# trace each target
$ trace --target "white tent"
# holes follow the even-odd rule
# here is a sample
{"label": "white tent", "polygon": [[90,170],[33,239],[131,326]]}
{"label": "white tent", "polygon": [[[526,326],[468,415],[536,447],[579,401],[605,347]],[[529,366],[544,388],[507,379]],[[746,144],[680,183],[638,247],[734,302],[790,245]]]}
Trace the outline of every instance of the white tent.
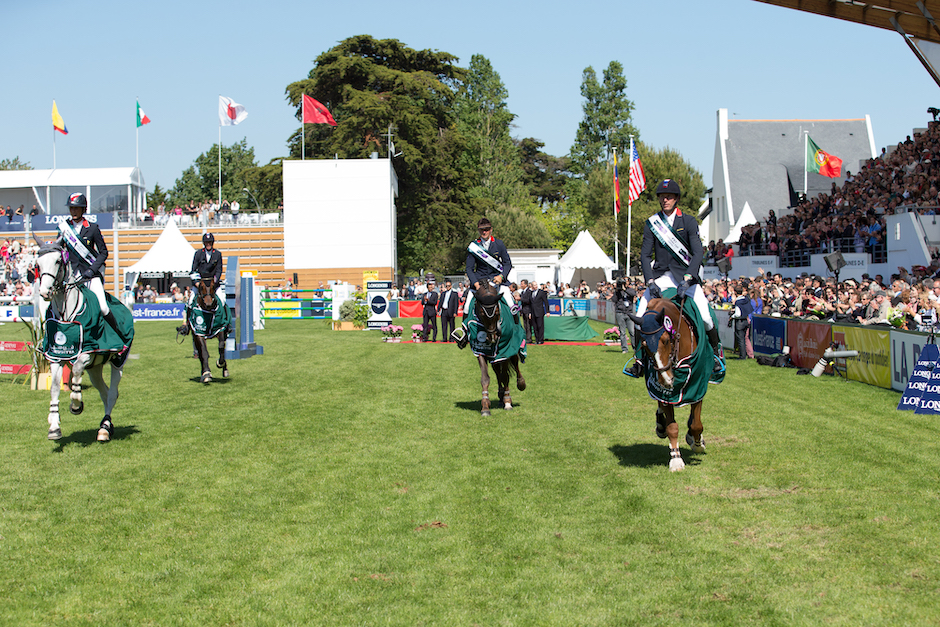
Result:
{"label": "white tent", "polygon": [[166,273],[173,273],[177,275],[185,275],[189,274],[196,249],[187,241],[174,220],[169,220],[158,239],[142,258],[136,263],[125,270],[125,285],[129,273],[135,273],[139,276],[161,277]]}
{"label": "white tent", "polygon": [[753,224],[757,221],[751,208],[748,202],[745,203],[740,216],[731,229],[724,243],[738,243],[743,227]]}
{"label": "white tent", "polygon": [[617,268],[616,264],[605,254],[587,230],[582,230],[570,248],[559,261],[559,283],[569,283],[573,287],[582,280],[586,281],[593,290],[595,283],[603,280],[611,281],[611,272]]}

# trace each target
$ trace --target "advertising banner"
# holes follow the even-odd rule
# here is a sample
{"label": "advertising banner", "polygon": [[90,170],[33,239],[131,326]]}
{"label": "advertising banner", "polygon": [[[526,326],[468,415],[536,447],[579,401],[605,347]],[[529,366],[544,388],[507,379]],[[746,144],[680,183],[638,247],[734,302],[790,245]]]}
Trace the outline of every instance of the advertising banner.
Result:
{"label": "advertising banner", "polygon": [[133,317],[135,322],[145,320],[184,320],[185,305],[182,303],[162,304],[150,303],[142,303],[133,305]]}
{"label": "advertising banner", "polygon": [[562,299],[556,298],[548,298],[548,314],[555,315],[562,315]]}
{"label": "advertising banner", "polygon": [[753,350],[757,354],[771,355],[781,353],[785,344],[787,324],[783,319],[765,316],[754,316],[752,320],[752,327],[751,331]]}
{"label": "advertising banner", "polygon": [[[58,230],[58,222],[70,219],[69,214],[57,215],[48,215],[42,214],[30,217],[31,231],[53,231]],[[85,213],[84,218],[90,222],[98,225],[100,229],[105,230],[113,228],[113,215],[110,213]]]}
{"label": "advertising banner", "polygon": [[824,351],[828,348],[831,341],[831,332],[830,325],[822,323],[790,319],[786,324],[786,334],[787,340],[786,345],[790,346],[790,353],[793,363],[800,368],[812,368],[822,356]]}
{"label": "advertising banner", "polygon": [[919,333],[896,330],[890,330],[891,360],[891,388],[900,391],[904,391],[916,365],[921,359],[921,354],[927,344],[928,335]]}
{"label": "advertising banner", "polygon": [[265,318],[301,318],[301,307],[304,303],[300,301],[262,301],[262,316]]}
{"label": "advertising banner", "polygon": [[940,357],[940,348],[935,344],[927,344],[921,352],[912,372],[897,408],[899,410],[916,410],[925,391],[928,383]]}
{"label": "advertising banner", "polygon": [[890,331],[888,327],[856,326],[833,325],[833,339],[839,346],[839,350],[856,350],[860,354],[856,357],[846,358],[847,378],[886,388],[891,388]]}

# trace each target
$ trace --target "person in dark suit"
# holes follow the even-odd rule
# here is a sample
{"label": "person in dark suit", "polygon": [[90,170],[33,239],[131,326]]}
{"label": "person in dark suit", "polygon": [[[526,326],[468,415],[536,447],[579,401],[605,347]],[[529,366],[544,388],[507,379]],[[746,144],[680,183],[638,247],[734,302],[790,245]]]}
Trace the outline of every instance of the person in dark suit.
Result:
{"label": "person in dark suit", "polygon": [[192,263],[191,273],[196,274],[203,278],[211,277],[216,288],[221,285],[221,279],[223,268],[223,262],[221,253],[214,248],[214,235],[208,232],[203,235],[202,240],[204,248],[195,252]]}
{"label": "person in dark suit", "polygon": [[532,316],[532,321],[534,330],[535,344],[544,344],[544,318],[548,310],[548,306],[547,289],[545,285],[540,286],[536,286],[531,298]]}
{"label": "person in dark suit", "polygon": [[438,297],[438,303],[437,307],[441,320],[441,329],[444,342],[451,342],[451,335],[455,330],[455,319],[458,309],[460,299],[457,291],[452,288],[452,281],[445,281],[444,289]]}
{"label": "person in dark suit", "polygon": [[437,325],[437,313],[438,293],[434,291],[434,283],[431,281],[427,281],[427,291],[422,295],[423,313],[423,333],[422,338],[424,342],[428,342],[428,337],[429,329],[433,329],[433,342],[437,341],[438,326]]}
{"label": "person in dark suit", "polygon": [[[636,315],[641,316],[645,313],[649,300],[662,297],[662,290],[676,287],[679,298],[689,298],[696,304],[705,326],[709,342],[715,354],[720,355],[720,341],[711,316],[708,301],[698,283],[704,254],[697,221],[694,216],[682,213],[678,206],[682,190],[676,181],[664,179],[655,189],[662,210],[645,221],[641,253],[641,262],[644,278],[647,288],[639,302]],[[642,365],[638,359],[629,373],[639,378],[642,374]],[[634,345],[639,346],[639,337],[634,337]],[[716,358],[715,369],[720,370],[721,366]]]}
{"label": "person in dark suit", "polygon": [[532,299],[533,291],[530,287],[527,279],[522,279],[520,282],[521,293],[520,291],[520,299],[522,319],[525,331],[525,337],[527,342],[531,343],[532,339]]}

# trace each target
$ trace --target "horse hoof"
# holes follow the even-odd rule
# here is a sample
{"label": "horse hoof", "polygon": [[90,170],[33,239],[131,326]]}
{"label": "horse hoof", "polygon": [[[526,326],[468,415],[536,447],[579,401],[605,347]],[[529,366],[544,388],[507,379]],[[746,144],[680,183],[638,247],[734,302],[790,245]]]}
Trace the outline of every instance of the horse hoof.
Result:
{"label": "horse hoof", "polygon": [[524,391],[526,388],[526,381],[523,379],[519,379],[521,380],[517,380],[517,389],[520,391]]}
{"label": "horse hoof", "polygon": [[228,369],[226,367],[224,370],[223,368],[222,376],[225,378],[229,378],[230,374]]}
{"label": "horse hoof", "polygon": [[511,403],[507,403],[504,405],[504,409],[507,410],[512,410],[513,408],[513,407]]}
{"label": "horse hoof", "polygon": [[490,410],[482,410],[481,412],[481,416],[489,417],[491,414]]}
{"label": "horse hoof", "polygon": [[671,459],[669,463],[669,468],[670,472],[682,471],[685,467],[684,461],[680,457],[676,457]]}
{"label": "horse hoof", "polygon": [[113,424],[109,418],[104,418],[101,423],[97,435],[97,442],[106,442],[110,441],[113,431]]}
{"label": "horse hoof", "polygon": [[53,441],[61,439],[62,435],[61,429],[58,428],[54,429],[50,429],[48,433],[48,439]]}
{"label": "horse hoof", "polygon": [[685,437],[686,443],[691,447],[693,447],[695,443],[694,438],[690,432],[687,432],[686,436]]}
{"label": "horse hoof", "polygon": [[83,401],[76,406],[74,406],[70,404],[69,409],[70,413],[74,415],[78,415],[82,413],[83,411],[84,406],[83,405]]}
{"label": "horse hoof", "polygon": [[664,439],[667,437],[666,430],[665,426],[659,423],[657,423],[654,430],[654,434],[660,439]]}
{"label": "horse hoof", "polygon": [[205,373],[202,375],[201,382],[204,384],[208,384],[211,382],[212,378],[211,373]]}

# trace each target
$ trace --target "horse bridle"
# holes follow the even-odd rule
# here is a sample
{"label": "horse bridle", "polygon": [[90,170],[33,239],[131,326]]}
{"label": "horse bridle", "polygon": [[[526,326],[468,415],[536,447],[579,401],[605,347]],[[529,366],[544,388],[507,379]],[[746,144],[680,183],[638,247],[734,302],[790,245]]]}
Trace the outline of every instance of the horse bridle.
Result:
{"label": "horse bridle", "polygon": [[[678,327],[681,325],[681,309],[680,311],[680,319],[678,325],[673,325],[671,319],[664,311],[662,312],[664,317],[663,324],[650,332],[646,332],[641,329],[640,333],[644,336],[651,336],[656,334],[661,330],[669,335],[672,345],[672,349],[670,353],[668,362],[662,367],[657,367],[653,359],[650,367],[657,372],[664,372],[673,368],[678,361],[678,356],[679,342],[681,335]],[[643,344],[652,356],[655,354],[644,338]],[[648,315],[656,315],[660,312],[654,311],[648,311],[644,313],[644,317]]]}
{"label": "horse bridle", "polygon": [[496,327],[492,332],[486,329],[488,338],[493,335],[494,343],[498,342],[501,332],[501,318],[499,318],[499,308],[500,300],[498,299],[491,305],[487,306],[478,299],[476,299],[475,304],[478,307],[477,316],[480,321],[484,320],[484,316],[488,320],[497,319]]}
{"label": "horse bridle", "polygon": [[[55,274],[43,271],[39,275],[39,283],[41,284],[42,278],[46,276],[52,277],[53,283],[51,291],[53,295],[64,293],[69,287],[73,287],[82,283],[84,279],[80,278],[70,282],[65,279],[67,274],[66,263],[66,251],[54,248],[50,248],[47,252],[40,254],[48,254],[54,252],[59,252],[59,259],[57,263],[58,268]],[[66,312],[62,312],[65,319],[69,318]]]}

